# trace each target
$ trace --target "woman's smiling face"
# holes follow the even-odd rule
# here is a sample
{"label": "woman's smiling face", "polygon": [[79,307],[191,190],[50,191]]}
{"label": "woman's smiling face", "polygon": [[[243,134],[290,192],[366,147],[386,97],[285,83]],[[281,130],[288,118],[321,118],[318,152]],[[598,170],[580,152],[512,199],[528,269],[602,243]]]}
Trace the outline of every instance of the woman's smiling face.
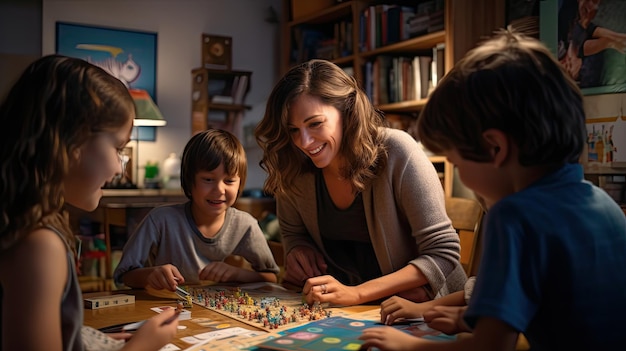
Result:
{"label": "woman's smiling face", "polygon": [[306,155],[311,159],[315,166],[321,169],[338,162],[338,156],[341,144],[343,131],[340,111],[333,106],[329,105],[323,103],[320,98],[306,94],[302,94],[294,100],[289,109],[289,123],[288,127],[292,142]]}

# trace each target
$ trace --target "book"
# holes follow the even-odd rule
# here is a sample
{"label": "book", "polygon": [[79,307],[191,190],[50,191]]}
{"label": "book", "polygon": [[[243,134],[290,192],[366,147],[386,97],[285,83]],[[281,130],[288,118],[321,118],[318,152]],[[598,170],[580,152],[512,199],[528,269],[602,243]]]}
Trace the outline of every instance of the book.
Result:
{"label": "book", "polygon": [[445,74],[445,58],[444,56],[445,44],[441,43],[433,48],[433,55],[432,60],[431,77],[432,86],[436,87],[438,83],[443,77]]}
{"label": "book", "polygon": [[234,91],[233,97],[234,103],[238,104],[242,104],[244,103],[244,99],[248,88],[248,76],[244,75],[242,75],[239,79]]}
{"label": "book", "polygon": [[423,99],[427,97],[430,89],[431,83],[431,65],[432,57],[428,56],[417,56],[414,60],[414,71],[415,97],[417,99]]}
{"label": "book", "polygon": [[233,104],[234,100],[235,99],[231,96],[217,95],[215,95],[211,97],[211,101],[212,103],[221,104]]}

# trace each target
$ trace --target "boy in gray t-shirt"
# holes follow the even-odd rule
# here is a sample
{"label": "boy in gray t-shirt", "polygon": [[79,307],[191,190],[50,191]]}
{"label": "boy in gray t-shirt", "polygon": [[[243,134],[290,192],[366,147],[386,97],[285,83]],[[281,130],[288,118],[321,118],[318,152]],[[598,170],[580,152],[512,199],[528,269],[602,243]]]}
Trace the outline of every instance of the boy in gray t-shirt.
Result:
{"label": "boy in gray t-shirt", "polygon": [[[247,166],[245,152],[240,142],[228,131],[209,129],[193,136],[184,149],[181,166],[181,183],[185,194],[190,201],[183,204],[163,206],[154,209],[145,217],[124,247],[122,258],[114,273],[115,282],[136,288],[142,288],[148,285],[156,289],[169,289],[173,291],[179,283],[196,284],[203,280],[219,282],[252,282],[261,281],[276,282],[279,269],[256,219],[249,214],[232,207],[245,185]],[[230,255],[240,255],[250,263],[254,271],[232,266],[222,261]]]}

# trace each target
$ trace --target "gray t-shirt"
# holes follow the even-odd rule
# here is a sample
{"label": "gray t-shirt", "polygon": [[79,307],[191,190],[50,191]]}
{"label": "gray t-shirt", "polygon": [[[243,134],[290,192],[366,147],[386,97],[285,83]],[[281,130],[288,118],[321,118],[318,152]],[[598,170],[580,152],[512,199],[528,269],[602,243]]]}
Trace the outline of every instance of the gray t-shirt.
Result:
{"label": "gray t-shirt", "polygon": [[222,261],[230,255],[239,255],[246,259],[256,272],[270,272],[278,274],[279,270],[257,220],[248,213],[231,207],[227,209],[223,226],[213,238],[205,238],[198,229],[191,214],[191,203],[168,205],[155,208],[143,219],[124,247],[121,260],[114,273],[114,279],[117,284],[121,283],[123,274],[133,269],[171,264],[176,266],[188,284],[199,284],[199,273],[208,263],[216,261]]}

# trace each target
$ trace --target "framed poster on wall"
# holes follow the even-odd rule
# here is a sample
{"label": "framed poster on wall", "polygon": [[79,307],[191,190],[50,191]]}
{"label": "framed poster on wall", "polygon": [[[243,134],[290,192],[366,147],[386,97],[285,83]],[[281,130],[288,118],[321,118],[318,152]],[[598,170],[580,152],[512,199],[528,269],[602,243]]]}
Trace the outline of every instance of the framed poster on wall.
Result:
{"label": "framed poster on wall", "polygon": [[155,102],[156,98],[157,33],[113,28],[71,23],[56,22],[56,53],[84,59],[102,68],[122,81],[128,88],[143,89],[147,91]]}
{"label": "framed poster on wall", "polygon": [[626,0],[542,0],[541,5],[541,23],[540,28],[542,41],[552,48],[553,52],[567,70],[571,77],[575,79],[585,95],[626,92],[626,20]]}
{"label": "framed poster on wall", "polygon": [[619,93],[600,96],[594,96],[586,97],[585,102],[585,110],[587,117],[586,125],[587,129],[587,143],[586,152],[583,156],[583,163],[585,164],[587,171],[599,173],[610,173],[613,169],[626,167],[626,93]]}

